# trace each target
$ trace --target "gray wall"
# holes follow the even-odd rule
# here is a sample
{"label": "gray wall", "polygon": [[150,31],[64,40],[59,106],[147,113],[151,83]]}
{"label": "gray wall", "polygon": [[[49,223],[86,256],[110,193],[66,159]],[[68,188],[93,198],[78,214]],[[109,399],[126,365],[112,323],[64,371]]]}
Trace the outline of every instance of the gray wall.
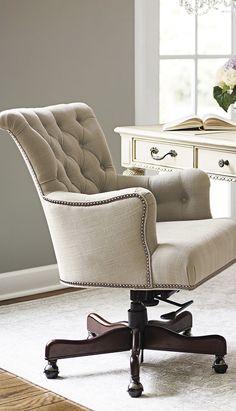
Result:
{"label": "gray wall", "polygon": [[[40,106],[63,102],[84,101],[93,107],[106,134],[116,167],[120,172],[120,137],[112,132],[116,125],[134,124],[134,0],[0,0],[0,110],[15,107]],[[0,210],[0,273],[20,269],[56,263],[47,227],[37,195],[25,165],[15,145],[5,132],[0,132],[0,187],[1,193]]]}

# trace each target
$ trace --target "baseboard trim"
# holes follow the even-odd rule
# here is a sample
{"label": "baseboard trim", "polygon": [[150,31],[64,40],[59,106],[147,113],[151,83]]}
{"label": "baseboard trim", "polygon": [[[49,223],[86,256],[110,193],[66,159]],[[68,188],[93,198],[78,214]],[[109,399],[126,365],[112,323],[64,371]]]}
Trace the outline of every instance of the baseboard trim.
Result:
{"label": "baseboard trim", "polygon": [[45,266],[37,267],[4,273],[0,273],[0,301],[21,297],[57,290],[62,289],[67,287],[59,283],[59,276],[57,264]]}

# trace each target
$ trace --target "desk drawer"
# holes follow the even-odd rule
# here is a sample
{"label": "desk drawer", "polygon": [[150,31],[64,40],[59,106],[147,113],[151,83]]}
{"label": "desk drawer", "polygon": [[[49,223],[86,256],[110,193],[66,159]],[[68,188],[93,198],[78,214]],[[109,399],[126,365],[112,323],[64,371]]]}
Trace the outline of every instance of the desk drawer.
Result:
{"label": "desk drawer", "polygon": [[[199,168],[210,173],[225,174],[231,175],[236,173],[236,153],[225,151],[210,149],[198,148],[198,168]],[[222,159],[225,162],[221,168],[219,163]],[[220,164],[222,165],[222,161]]]}
{"label": "desk drawer", "polygon": [[[174,143],[161,143],[153,141],[147,141],[139,139],[134,139],[133,152],[133,163],[135,161],[158,166],[164,166],[176,168],[193,168],[193,148],[185,146],[178,145]],[[171,154],[168,153],[173,153],[173,157]],[[158,159],[164,157],[163,159]]]}

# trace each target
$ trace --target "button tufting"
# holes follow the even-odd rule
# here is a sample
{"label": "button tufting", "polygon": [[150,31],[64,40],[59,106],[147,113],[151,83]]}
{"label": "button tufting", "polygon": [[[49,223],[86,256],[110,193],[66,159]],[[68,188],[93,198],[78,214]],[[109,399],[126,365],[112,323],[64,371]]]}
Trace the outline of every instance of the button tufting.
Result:
{"label": "button tufting", "polygon": [[185,197],[182,198],[182,203],[186,203],[187,202],[187,198]]}
{"label": "button tufting", "polygon": [[[46,114],[45,109],[37,109],[31,119],[31,111],[27,111],[27,115],[25,121],[29,123],[31,128],[39,133],[43,128],[40,144],[42,156],[46,155],[50,146],[50,156],[51,160],[50,167],[42,171],[46,176],[44,186],[44,190],[55,191],[59,188],[65,189],[72,192],[83,191],[84,193],[91,194],[105,190],[107,182],[106,177],[106,170],[112,171],[115,177],[115,172],[110,163],[110,155],[106,148],[104,136],[91,109],[87,106],[80,103],[76,104],[49,107]],[[42,143],[44,138],[47,144]],[[84,190],[80,190],[82,184]]]}

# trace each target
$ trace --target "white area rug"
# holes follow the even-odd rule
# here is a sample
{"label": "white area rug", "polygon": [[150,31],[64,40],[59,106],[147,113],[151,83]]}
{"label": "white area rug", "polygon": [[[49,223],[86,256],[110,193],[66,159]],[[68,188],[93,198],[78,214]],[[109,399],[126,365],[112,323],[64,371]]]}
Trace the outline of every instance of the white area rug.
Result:
{"label": "white area rug", "polygon": [[[146,351],[144,363],[141,368],[141,380],[144,387],[143,397],[136,399],[130,398],[126,391],[129,380],[129,352],[71,359],[58,361],[61,376],[56,380],[47,380],[42,372],[45,364],[44,357],[44,348],[47,341],[54,338],[86,338],[86,315],[90,312],[95,312],[112,321],[126,320],[129,303],[129,294],[128,290],[96,289],[85,290],[30,302],[0,307],[0,367],[12,372],[91,409],[98,411],[153,411],[182,410],[195,411],[236,410],[236,265],[192,292],[181,292],[173,297],[181,302],[193,298],[195,302],[191,309],[195,320],[193,331],[195,335],[219,333],[226,337],[228,344],[228,354],[226,358],[229,368],[225,375],[215,374],[211,369],[214,356]],[[157,319],[160,313],[172,310],[170,305],[162,303],[161,306],[149,308],[149,319]]]}

